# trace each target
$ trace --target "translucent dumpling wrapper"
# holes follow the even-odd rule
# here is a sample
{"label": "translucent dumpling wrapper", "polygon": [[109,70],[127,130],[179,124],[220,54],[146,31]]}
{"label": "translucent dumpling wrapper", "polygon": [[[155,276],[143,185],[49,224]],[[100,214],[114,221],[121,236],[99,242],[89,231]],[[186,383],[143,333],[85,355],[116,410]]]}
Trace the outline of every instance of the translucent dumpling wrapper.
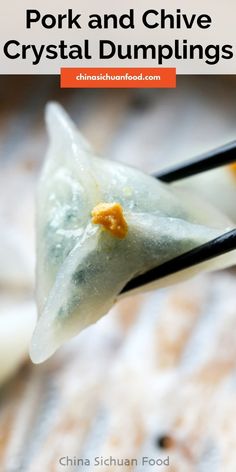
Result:
{"label": "translucent dumpling wrapper", "polygon": [[[78,132],[75,126],[60,106],[55,104],[51,104],[47,107],[46,118],[50,139],[50,145],[39,183],[37,202],[37,298],[39,317],[30,348],[30,354],[33,361],[38,364],[51,356],[65,341],[105,315],[119,297],[119,293],[129,280],[138,275],[217,236],[232,227],[229,221],[215,210],[189,194],[182,195],[180,190],[174,190],[154,178],[126,165],[96,157],[87,143]],[[236,259],[236,251],[195,267],[194,272],[204,269],[222,268],[234,264]],[[156,287],[165,286],[172,282],[192,275],[192,270],[186,270],[174,277],[162,279],[152,285]]]}
{"label": "translucent dumpling wrapper", "polygon": [[236,198],[236,164],[232,164],[210,171],[204,173],[204,174],[195,176],[190,179],[185,179],[173,185],[179,188],[184,188],[193,190],[196,192],[201,192],[205,199],[216,206],[235,222],[236,222],[236,204],[235,206]]}

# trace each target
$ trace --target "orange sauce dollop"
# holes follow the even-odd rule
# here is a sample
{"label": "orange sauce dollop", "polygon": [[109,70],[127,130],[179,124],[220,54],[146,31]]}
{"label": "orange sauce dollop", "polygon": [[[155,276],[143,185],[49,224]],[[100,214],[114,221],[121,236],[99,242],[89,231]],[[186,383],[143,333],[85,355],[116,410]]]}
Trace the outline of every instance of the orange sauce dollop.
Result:
{"label": "orange sauce dollop", "polygon": [[91,216],[92,214],[92,223],[96,224],[100,224],[104,230],[106,230],[114,236],[120,239],[124,239],[128,232],[128,225],[125,219],[122,206],[118,203],[99,203],[92,211]]}
{"label": "orange sauce dollop", "polygon": [[235,178],[236,178],[236,163],[233,163],[229,165],[229,169],[231,173],[232,173]]}

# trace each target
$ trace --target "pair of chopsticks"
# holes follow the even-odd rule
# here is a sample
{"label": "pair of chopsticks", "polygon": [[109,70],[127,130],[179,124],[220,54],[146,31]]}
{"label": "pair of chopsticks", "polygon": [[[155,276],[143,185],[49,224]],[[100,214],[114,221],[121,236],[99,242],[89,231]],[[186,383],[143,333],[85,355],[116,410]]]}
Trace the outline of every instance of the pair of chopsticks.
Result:
{"label": "pair of chopsticks", "polygon": [[[130,280],[122,290],[121,293],[125,293],[156,281],[161,278],[168,276],[185,269],[189,268],[236,249],[236,228],[212,240],[166,262]],[[169,183],[177,181],[207,171],[236,162],[236,140],[193,159],[188,161],[183,164],[177,165],[167,170],[153,175],[158,179],[164,182]]]}

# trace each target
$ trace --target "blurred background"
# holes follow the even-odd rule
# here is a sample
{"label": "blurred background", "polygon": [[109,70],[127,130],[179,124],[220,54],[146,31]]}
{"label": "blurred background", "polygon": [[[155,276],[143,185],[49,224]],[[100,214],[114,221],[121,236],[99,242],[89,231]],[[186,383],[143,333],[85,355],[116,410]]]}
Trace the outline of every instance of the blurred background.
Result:
{"label": "blurred background", "polygon": [[[166,470],[173,472],[236,472],[236,452],[234,446],[236,434],[235,412],[236,408],[236,280],[233,270],[210,274],[203,274],[185,283],[166,289],[128,298],[116,305],[107,316],[72,340],[45,364],[34,366],[28,358],[28,346],[36,317],[34,298],[35,239],[34,232],[35,192],[39,173],[47,146],[47,138],[44,121],[44,106],[50,100],[57,100],[65,107],[81,131],[99,154],[140,168],[149,173],[165,167],[175,161],[187,159],[236,138],[236,78],[229,76],[179,76],[175,90],[60,90],[58,76],[0,76],[0,370],[0,472],[50,472],[65,470],[133,471]],[[235,221],[236,172],[232,167],[211,172],[200,178],[189,179],[183,183],[215,203]],[[113,465],[93,466],[94,456],[137,459],[138,466]],[[90,459],[91,465],[78,466],[66,459],[69,466],[60,465],[60,457]],[[169,457],[169,465],[142,465],[142,456],[163,460]]]}

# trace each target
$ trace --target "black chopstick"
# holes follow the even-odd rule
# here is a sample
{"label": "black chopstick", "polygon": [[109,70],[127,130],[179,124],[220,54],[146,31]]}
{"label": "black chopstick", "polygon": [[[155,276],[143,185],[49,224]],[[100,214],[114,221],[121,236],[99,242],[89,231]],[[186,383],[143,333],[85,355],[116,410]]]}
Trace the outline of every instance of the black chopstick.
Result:
{"label": "black chopstick", "polygon": [[234,141],[215,149],[193,159],[181,164],[174,166],[169,169],[153,174],[153,176],[163,181],[164,182],[168,183],[182,179],[207,171],[235,162],[236,162],[236,139]]}
{"label": "black chopstick", "polygon": [[[122,289],[121,293],[125,293],[153,282],[157,280],[211,259],[236,249],[236,228],[198,247],[164,263],[157,267],[146,272],[134,278]],[[186,162],[172,167],[170,169],[153,174],[153,176],[164,182],[169,183],[176,181],[207,171],[236,162],[236,140],[224,145]]]}
{"label": "black chopstick", "polygon": [[122,290],[121,293],[125,293],[158,280],[159,279],[171,275],[175,273],[211,259],[236,249],[236,229],[234,229],[212,240],[166,262],[157,267],[150,270],[130,280]]}

